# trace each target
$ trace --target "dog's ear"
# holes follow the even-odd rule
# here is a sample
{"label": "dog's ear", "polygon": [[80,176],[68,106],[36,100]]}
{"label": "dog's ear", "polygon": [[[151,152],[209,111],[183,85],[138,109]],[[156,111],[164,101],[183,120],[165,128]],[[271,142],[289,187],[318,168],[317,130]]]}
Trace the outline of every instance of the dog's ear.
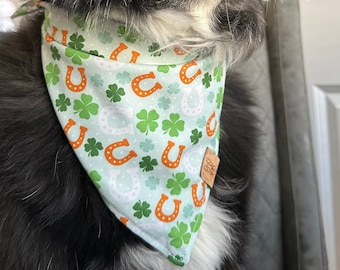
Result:
{"label": "dog's ear", "polygon": [[227,10],[227,12],[221,12],[222,16],[218,19],[220,23],[220,27],[223,27],[227,31],[231,33],[233,37],[234,53],[234,59],[243,59],[249,57],[262,41],[265,31],[264,6],[260,0],[222,0],[226,2],[224,6]]}

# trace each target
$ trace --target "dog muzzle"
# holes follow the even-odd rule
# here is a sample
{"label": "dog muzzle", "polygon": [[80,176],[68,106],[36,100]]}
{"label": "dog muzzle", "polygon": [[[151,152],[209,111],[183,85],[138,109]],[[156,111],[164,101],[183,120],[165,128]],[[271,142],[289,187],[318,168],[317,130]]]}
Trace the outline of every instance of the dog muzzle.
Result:
{"label": "dog muzzle", "polygon": [[219,141],[219,122],[223,98],[226,68],[226,61],[217,62],[211,58],[198,58],[178,48],[161,49],[157,43],[146,41],[136,33],[129,32],[124,24],[113,22],[104,25],[91,23],[76,15],[67,15],[61,10],[47,6],[45,19],[42,30],[43,35],[42,54],[44,74],[50,97],[61,125],[74,151],[108,207],[121,222],[134,233],[166,256],[174,263],[182,266],[188,263],[203,217],[211,187],[204,180],[214,179],[218,165],[214,158],[218,155]]}

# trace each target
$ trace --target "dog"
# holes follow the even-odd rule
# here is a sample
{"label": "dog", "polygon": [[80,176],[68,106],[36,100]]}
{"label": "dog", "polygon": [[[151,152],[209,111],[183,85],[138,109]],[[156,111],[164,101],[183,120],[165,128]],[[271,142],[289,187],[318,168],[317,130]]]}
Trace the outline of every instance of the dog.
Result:
{"label": "dog", "polygon": [[[169,259],[152,242],[143,240],[142,233],[127,227],[101,195],[74,150],[59,121],[48,91],[48,79],[44,70],[48,66],[41,49],[46,39],[41,29],[48,24],[44,18],[49,15],[39,10],[31,15],[27,15],[17,32],[0,33],[0,239],[0,269],[84,269],[88,270],[111,269],[125,270],[138,269],[239,269],[242,262],[242,254],[247,238],[247,199],[251,184],[250,180],[253,175],[253,164],[256,154],[257,120],[251,109],[254,103],[249,89],[232,70],[228,69],[220,123],[219,166],[215,181],[206,204],[205,214],[188,262],[184,265],[180,263],[182,258],[178,257]],[[221,59],[229,66],[248,57],[261,42],[265,27],[262,3],[257,0],[111,0],[50,0],[45,3],[47,7],[64,12],[65,22],[74,14],[96,29],[108,29],[113,22],[157,45],[151,53],[158,54],[177,47],[179,53],[195,59],[210,57],[213,61]]]}

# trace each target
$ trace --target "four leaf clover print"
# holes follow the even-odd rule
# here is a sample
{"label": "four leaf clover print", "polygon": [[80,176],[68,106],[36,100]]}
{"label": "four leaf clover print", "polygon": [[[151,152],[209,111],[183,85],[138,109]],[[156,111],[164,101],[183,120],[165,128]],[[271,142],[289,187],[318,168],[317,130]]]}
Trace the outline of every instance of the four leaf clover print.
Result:
{"label": "four leaf clover print", "polygon": [[196,129],[192,130],[192,135],[190,137],[191,141],[193,145],[197,144],[202,137],[202,132],[200,131],[197,130],[199,129]]}
{"label": "four leaf clover print", "polygon": [[141,121],[137,123],[137,128],[141,133],[145,133],[147,135],[149,131],[153,132],[154,131],[157,129],[158,125],[157,121],[159,117],[159,114],[155,111],[157,110],[151,110],[149,113],[147,110],[143,109],[136,115],[139,120],[141,120]]}
{"label": "four leaf clover print", "polygon": [[147,156],[143,157],[141,162],[139,162],[140,168],[144,171],[142,172],[146,171],[150,171],[154,170],[154,167],[158,165],[158,163],[156,159],[152,159],[150,156]]}
{"label": "four leaf clover print", "polygon": [[184,131],[184,127],[185,123],[183,120],[180,120],[180,116],[179,114],[171,113],[170,116],[169,120],[166,120],[162,121],[162,128],[165,132],[164,131],[165,135],[167,132],[172,137],[178,137],[179,135],[179,131]]}
{"label": "four leaf clover print", "polygon": [[83,49],[85,40],[83,36],[82,35],[78,35],[78,33],[74,33],[70,38],[71,41],[68,43],[69,47],[67,47],[65,51],[65,55],[71,59],[73,63],[78,65],[82,65],[82,59],[88,59],[90,55],[88,53],[80,51]]}
{"label": "four leaf clover print", "polygon": [[142,219],[144,217],[149,217],[152,211],[150,209],[150,204],[147,202],[145,201],[141,202],[140,200],[134,204],[133,208],[135,211],[134,216],[138,218],[138,219]]}
{"label": "four leaf clover print", "polygon": [[100,181],[102,180],[102,176],[97,172],[99,171],[94,170],[90,172],[89,171],[89,176],[92,181],[96,187],[97,188],[99,188],[97,189],[101,188]]}
{"label": "four leaf clover print", "polygon": [[158,57],[162,55],[162,50],[161,52],[159,44],[155,43],[152,43],[149,47],[148,51],[150,52],[152,56]]}
{"label": "four leaf clover print", "polygon": [[51,63],[46,66],[46,71],[45,76],[46,82],[48,86],[52,85],[56,85],[59,81],[60,70],[57,64],[53,64]]}
{"label": "four leaf clover print", "polygon": [[204,74],[204,79],[203,77],[202,82],[205,87],[205,88],[209,88],[210,86],[210,84],[212,80],[212,77],[208,72]]}
{"label": "four leaf clover print", "polygon": [[74,111],[76,114],[79,113],[79,117],[85,119],[90,119],[91,115],[97,115],[98,113],[99,105],[93,102],[93,97],[90,95],[82,94],[81,96],[81,100],[76,99],[74,102],[74,106],[73,107]]}
{"label": "four leaf clover print", "polygon": [[59,60],[61,59],[61,55],[59,54],[59,50],[54,46],[52,44],[50,48],[52,53],[52,58],[55,60]]}
{"label": "four leaf clover print", "polygon": [[112,42],[113,40],[113,39],[110,34],[109,32],[105,31],[104,32],[100,32],[98,35],[98,39],[104,44],[107,44]]}
{"label": "four leaf clover print", "polygon": [[176,247],[174,248],[179,248],[184,244],[189,244],[191,237],[191,235],[189,231],[188,230],[188,225],[183,222],[178,223],[177,221],[177,225],[171,229],[170,234],[169,232],[168,237],[172,239],[170,242],[170,245]]}
{"label": "four leaf clover print", "polygon": [[125,41],[133,44],[134,43],[136,42],[138,38],[138,34],[133,32],[129,32],[125,26],[119,26],[117,32],[119,37],[124,37]]}
{"label": "four leaf clover print", "polygon": [[119,85],[115,84],[111,84],[110,86],[109,84],[109,88],[106,92],[107,96],[110,100],[112,102],[117,102],[121,101],[122,96],[126,95],[125,94],[125,92],[123,88],[117,86]]}
{"label": "four leaf clover print", "polygon": [[88,152],[88,156],[94,157],[99,155],[99,151],[103,150],[103,147],[101,142],[97,142],[95,138],[89,138],[84,146],[85,147],[85,151]]}
{"label": "four leaf clover print", "polygon": [[62,111],[67,111],[67,107],[71,105],[71,102],[69,98],[67,98],[65,94],[59,94],[59,98],[56,101],[56,106],[58,109],[58,111],[64,112]]}
{"label": "four leaf clover print", "polygon": [[171,179],[168,179],[166,187],[170,189],[171,189],[170,194],[173,195],[180,195],[182,190],[183,189],[187,188],[189,186],[190,180],[189,178],[186,178],[186,176],[184,172],[180,173],[176,173],[174,176],[173,174]]}

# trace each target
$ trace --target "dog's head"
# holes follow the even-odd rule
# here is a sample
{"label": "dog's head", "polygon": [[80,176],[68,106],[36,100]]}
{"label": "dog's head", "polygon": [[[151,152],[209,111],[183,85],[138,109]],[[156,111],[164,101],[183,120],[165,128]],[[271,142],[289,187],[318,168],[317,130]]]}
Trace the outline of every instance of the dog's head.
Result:
{"label": "dog's head", "polygon": [[264,30],[263,8],[260,0],[82,0],[47,0],[54,5],[65,9],[69,11],[75,11],[81,13],[88,18],[98,21],[105,21],[109,22],[111,19],[121,21],[147,38],[158,43],[163,47],[177,45],[184,47],[196,48],[199,53],[208,53],[215,52],[224,54],[227,49],[229,54],[229,59],[233,60],[248,57],[261,41]]}

